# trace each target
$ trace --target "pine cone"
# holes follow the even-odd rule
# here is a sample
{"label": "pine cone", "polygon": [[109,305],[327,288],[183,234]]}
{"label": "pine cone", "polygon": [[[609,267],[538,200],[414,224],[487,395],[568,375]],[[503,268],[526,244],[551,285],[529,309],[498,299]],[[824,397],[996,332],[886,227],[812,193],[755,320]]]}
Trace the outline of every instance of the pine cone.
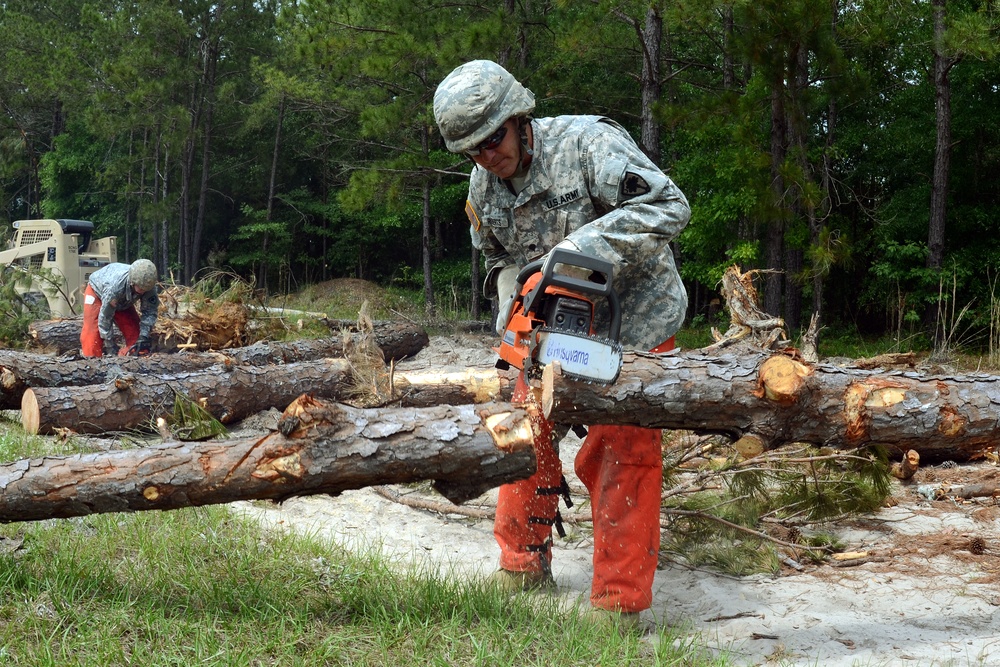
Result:
{"label": "pine cone", "polygon": [[971,539],[968,548],[970,552],[976,555],[983,555],[986,551],[986,541],[981,537],[978,536]]}
{"label": "pine cone", "polygon": [[798,527],[793,526],[789,528],[786,542],[788,542],[797,544],[800,541],[801,535],[800,531]]}

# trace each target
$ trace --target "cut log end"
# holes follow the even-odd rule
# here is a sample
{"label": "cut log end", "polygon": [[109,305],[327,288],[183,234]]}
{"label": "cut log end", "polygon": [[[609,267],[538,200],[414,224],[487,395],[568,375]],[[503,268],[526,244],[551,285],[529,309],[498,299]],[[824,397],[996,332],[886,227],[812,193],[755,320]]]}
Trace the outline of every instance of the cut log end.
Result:
{"label": "cut log end", "polygon": [[789,405],[795,403],[805,384],[804,378],[811,374],[811,368],[784,355],[775,355],[768,358],[761,366],[759,372],[759,379],[760,395],[773,402],[784,405]]}
{"label": "cut log end", "polygon": [[33,390],[29,388],[22,394],[21,413],[22,426],[26,433],[33,435],[38,434],[41,420],[39,405]]}

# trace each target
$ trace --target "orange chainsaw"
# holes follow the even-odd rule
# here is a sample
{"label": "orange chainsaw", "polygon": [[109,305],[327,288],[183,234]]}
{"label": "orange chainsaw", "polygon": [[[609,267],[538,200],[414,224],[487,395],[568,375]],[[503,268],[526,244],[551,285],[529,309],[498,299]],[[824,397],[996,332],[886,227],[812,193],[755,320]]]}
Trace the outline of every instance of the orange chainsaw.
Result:
{"label": "orange chainsaw", "polygon": [[[613,266],[610,262],[572,250],[556,248],[544,258],[527,264],[517,276],[518,291],[499,346],[494,349],[500,357],[496,367],[504,369],[514,366],[528,373],[538,371],[548,363],[559,362],[563,373],[584,381],[611,385],[617,380],[622,364],[622,347],[619,341],[621,322],[620,306],[618,296],[612,285]],[[595,300],[607,300],[610,320],[608,330],[603,337],[594,330]],[[557,266],[577,268],[571,275],[557,271]],[[590,278],[584,279],[574,276],[588,272]]]}

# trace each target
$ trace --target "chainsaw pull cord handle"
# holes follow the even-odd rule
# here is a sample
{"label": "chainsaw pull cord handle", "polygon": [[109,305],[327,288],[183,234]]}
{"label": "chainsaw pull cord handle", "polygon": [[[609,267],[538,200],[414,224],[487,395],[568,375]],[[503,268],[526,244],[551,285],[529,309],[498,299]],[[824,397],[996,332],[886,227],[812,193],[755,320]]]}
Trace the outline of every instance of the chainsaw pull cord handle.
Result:
{"label": "chainsaw pull cord handle", "polygon": [[[543,275],[533,290],[525,297],[523,307],[525,313],[531,311],[537,299],[542,296],[549,285],[560,287],[579,293],[603,297],[608,300],[610,313],[609,336],[611,340],[618,341],[620,337],[621,321],[621,311],[619,297],[612,285],[614,265],[609,261],[565,248],[554,248],[549,254],[526,265],[517,275],[517,284],[523,286],[530,276],[539,271]],[[553,272],[558,263],[589,270],[604,277],[604,282],[600,283]]]}

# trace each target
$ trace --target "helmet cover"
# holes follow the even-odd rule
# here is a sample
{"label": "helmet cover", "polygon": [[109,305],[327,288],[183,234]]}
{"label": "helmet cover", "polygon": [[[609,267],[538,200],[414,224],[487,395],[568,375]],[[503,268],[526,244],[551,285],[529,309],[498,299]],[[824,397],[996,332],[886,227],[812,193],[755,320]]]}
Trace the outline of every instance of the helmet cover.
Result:
{"label": "helmet cover", "polygon": [[142,290],[145,292],[151,290],[155,285],[157,281],[157,270],[155,264],[148,259],[139,259],[130,264],[129,275],[129,280],[132,286]]}
{"label": "helmet cover", "polygon": [[534,94],[517,81],[506,69],[496,63],[486,60],[475,60],[461,65],[451,72],[437,87],[433,103],[435,118],[449,151],[459,154],[472,149],[496,132],[510,117],[530,115],[536,106]]}

